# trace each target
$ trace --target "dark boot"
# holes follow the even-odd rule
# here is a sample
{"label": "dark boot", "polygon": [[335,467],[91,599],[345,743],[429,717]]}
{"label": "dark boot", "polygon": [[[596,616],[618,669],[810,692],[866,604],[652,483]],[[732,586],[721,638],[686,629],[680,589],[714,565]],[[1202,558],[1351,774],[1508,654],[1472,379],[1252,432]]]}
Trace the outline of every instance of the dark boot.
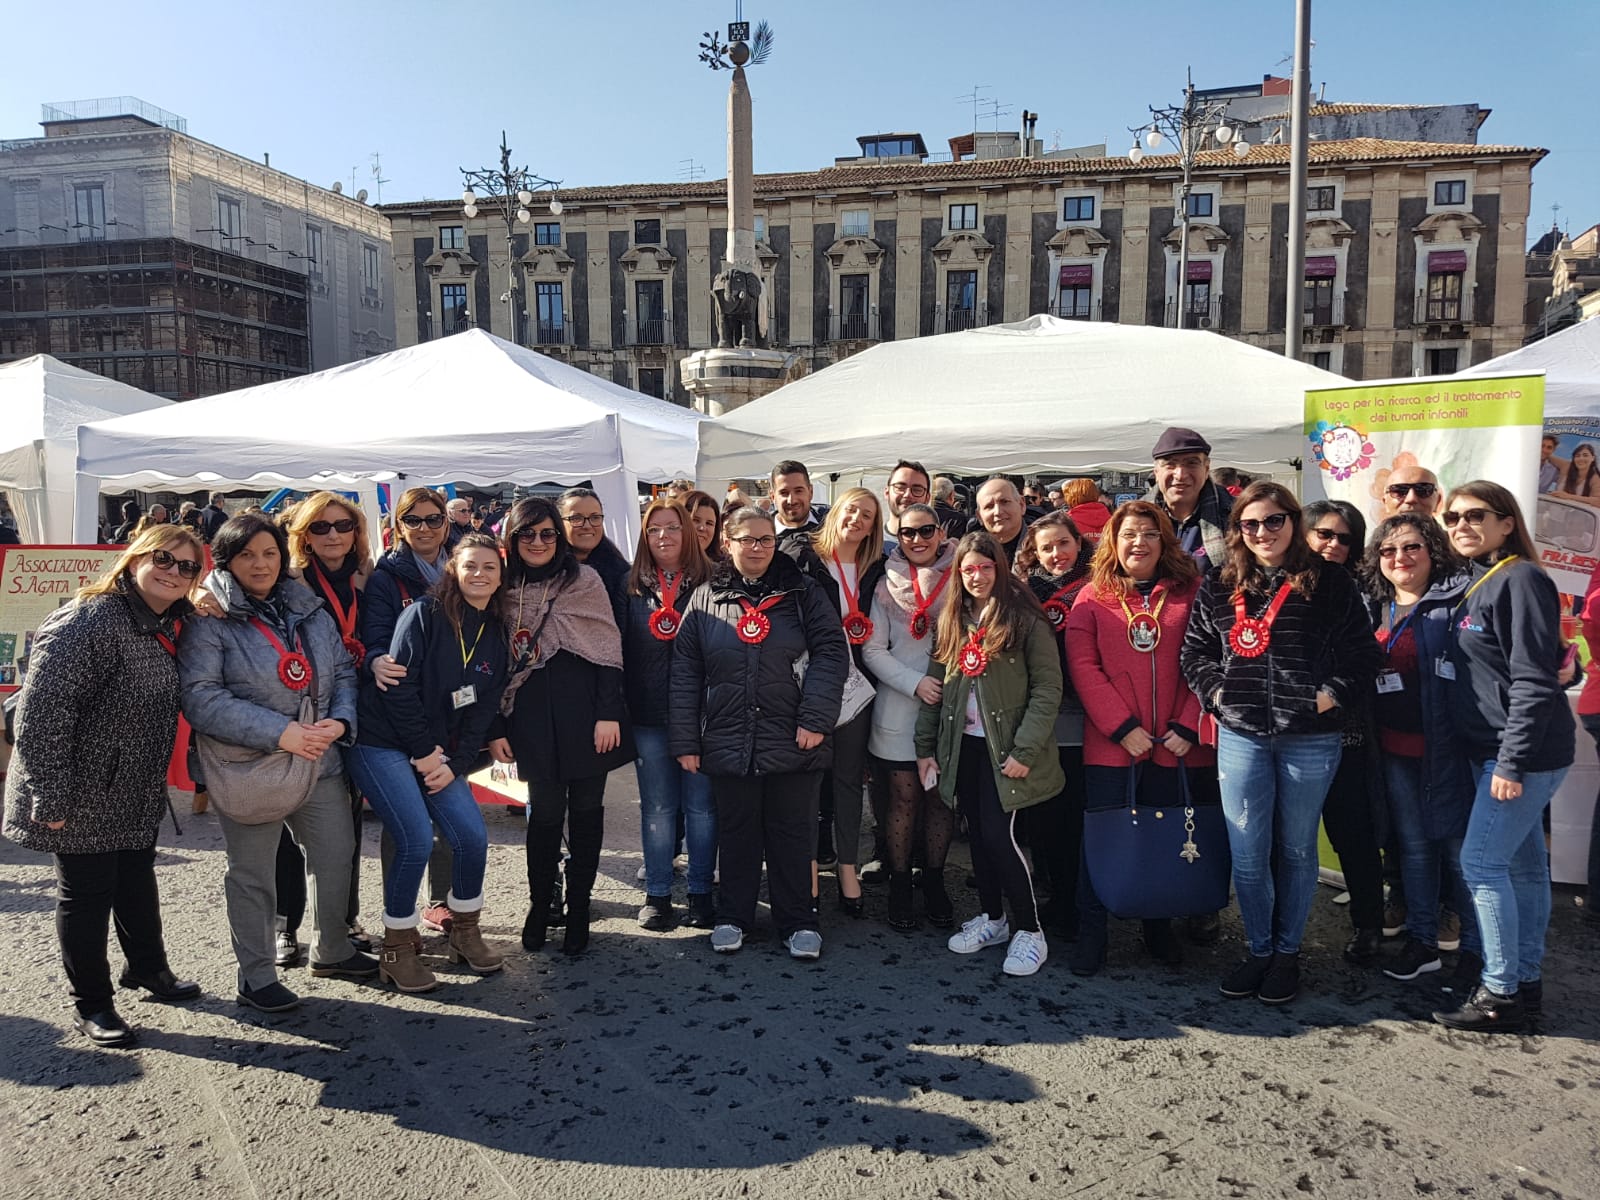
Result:
{"label": "dark boot", "polygon": [[1183,960],[1183,951],[1182,946],[1173,928],[1172,920],[1143,920],[1143,938],[1147,951],[1156,961],[1173,968],[1181,967]]}
{"label": "dark boot", "polygon": [[526,840],[528,882],[530,898],[530,907],[522,932],[522,945],[531,953],[542,949],[546,942],[550,911],[550,898],[561,848],[561,828],[559,824],[545,824],[529,822]]}
{"label": "dark boot", "polygon": [[590,907],[592,888],[598,872],[598,862],[603,840],[604,808],[599,807],[588,811],[570,811],[568,815],[568,839],[571,856],[568,861],[566,879],[567,901],[567,919],[562,948],[567,955],[579,955],[586,949],[589,941]]}
{"label": "dark boot", "polygon": [[890,926],[900,930],[915,930],[917,925],[911,876],[909,871],[891,873],[889,881],[888,914],[887,919]]}
{"label": "dark boot", "polygon": [[954,924],[954,915],[953,904],[946,890],[943,869],[937,870],[925,867],[921,874],[926,916],[930,925],[940,929],[951,929]]}

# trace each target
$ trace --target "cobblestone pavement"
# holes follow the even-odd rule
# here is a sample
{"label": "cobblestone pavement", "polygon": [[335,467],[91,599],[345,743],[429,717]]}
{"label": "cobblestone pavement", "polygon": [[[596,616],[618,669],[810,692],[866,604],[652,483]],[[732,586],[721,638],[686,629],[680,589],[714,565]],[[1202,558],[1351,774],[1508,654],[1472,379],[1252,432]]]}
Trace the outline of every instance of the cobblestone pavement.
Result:
{"label": "cobblestone pavement", "polygon": [[[1170,1197],[1600,1197],[1599,935],[1559,896],[1546,969],[1546,1027],[1535,1036],[1456,1036],[1426,1020],[1437,994],[1341,963],[1346,918],[1321,888],[1307,941],[1305,995],[1285,1010],[1219,999],[1215,983],[1242,950],[1236,913],[1225,914],[1223,940],[1172,972],[1144,958],[1133,925],[1115,922],[1110,966],[1092,981],[1070,976],[1062,945],[1036,978],[1014,981],[1000,974],[1000,950],[958,959],[935,930],[902,935],[882,923],[884,894],[869,888],[868,919],[854,922],[832,910],[833,880],[824,877],[825,954],[818,964],[791,963],[769,931],[736,956],[714,958],[699,931],[653,935],[637,929],[638,802],[630,774],[613,775],[594,944],[584,958],[525,954],[516,941],[524,909],[519,821],[493,808],[486,934],[511,952],[503,975],[479,979],[435,959],[444,985],[424,997],[286,972],[307,1003],[277,1018],[237,1008],[222,897],[221,837],[213,817],[185,818],[181,838],[165,826],[158,868],[174,968],[203,982],[207,997],[191,1007],[168,1007],[123,996],[120,1011],[142,1031],[137,1050],[97,1053],[72,1029],[50,921],[54,882],[47,860],[0,842],[0,1120],[0,1197],[98,1199],[542,1197]],[[378,924],[377,823],[367,822],[362,911]],[[959,843],[949,873],[960,912],[974,909]]]}

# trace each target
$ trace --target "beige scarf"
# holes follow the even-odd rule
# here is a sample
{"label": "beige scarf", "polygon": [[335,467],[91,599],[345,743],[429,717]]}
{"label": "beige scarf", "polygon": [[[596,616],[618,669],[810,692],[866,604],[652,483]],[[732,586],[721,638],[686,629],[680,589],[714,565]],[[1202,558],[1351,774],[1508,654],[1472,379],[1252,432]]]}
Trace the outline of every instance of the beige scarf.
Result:
{"label": "beige scarf", "polygon": [[[885,561],[885,583],[890,598],[906,614],[910,614],[918,607],[911,580],[912,566],[898,547]],[[917,568],[917,584],[926,600],[939,585],[940,580],[953,563],[955,543],[946,541],[930,567]],[[945,591],[956,584],[946,583],[929,612],[930,623],[937,623],[937,611],[945,602]]]}
{"label": "beige scarf", "polygon": [[500,711],[505,716],[511,712],[516,692],[532,673],[545,667],[562,649],[600,667],[621,668],[623,664],[621,640],[604,583],[593,569],[582,565],[575,579],[568,580],[560,573],[541,583],[525,583],[508,591],[504,601],[508,631],[514,639],[519,628],[537,634],[535,644],[520,656],[514,640],[512,650],[513,673],[501,700]]}

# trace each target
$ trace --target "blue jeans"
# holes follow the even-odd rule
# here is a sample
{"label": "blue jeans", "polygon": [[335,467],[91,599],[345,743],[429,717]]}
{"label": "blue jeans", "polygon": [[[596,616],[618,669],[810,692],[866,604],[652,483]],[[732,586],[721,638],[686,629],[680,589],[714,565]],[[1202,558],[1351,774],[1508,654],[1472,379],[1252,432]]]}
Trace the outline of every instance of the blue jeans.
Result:
{"label": "blue jeans", "polygon": [[1273,953],[1298,954],[1318,880],[1318,830],[1323,804],[1341,757],[1341,737],[1338,733],[1261,736],[1237,733],[1224,727],[1219,729],[1217,753],[1220,790],[1232,855],[1234,885],[1251,954],[1261,958]]}
{"label": "blue jeans", "polygon": [[1384,753],[1382,757],[1392,826],[1400,854],[1400,871],[1407,899],[1405,928],[1410,937],[1430,947],[1438,948],[1438,904],[1409,899],[1440,896],[1441,872],[1446,877],[1452,902],[1461,919],[1461,950],[1482,956],[1482,942],[1474,915],[1472,901],[1460,873],[1461,838],[1434,839],[1427,836],[1422,803],[1423,758]]}
{"label": "blue jeans", "polygon": [[635,766],[641,801],[641,830],[646,872],[645,890],[650,897],[671,896],[678,815],[682,812],[688,860],[687,889],[690,894],[711,894],[717,849],[717,819],[709,778],[702,773],[684,772],[668,749],[668,729],[660,726],[634,726],[637,755]]}
{"label": "blue jeans", "polygon": [[1523,774],[1522,794],[1514,800],[1496,801],[1489,793],[1495,762],[1474,764],[1479,784],[1461,851],[1461,870],[1473,901],[1483,945],[1484,969],[1482,983],[1500,995],[1514,994],[1521,983],[1539,980],[1551,905],[1549,866],[1541,817],[1567,773],[1567,768]]}
{"label": "blue jeans", "polygon": [[455,856],[450,900],[472,904],[481,901],[487,853],[487,835],[483,819],[466,778],[456,777],[440,792],[428,795],[404,751],[360,745],[348,752],[349,770],[394,842],[394,857],[384,881],[385,925],[401,929],[416,924],[416,898],[433,848],[435,824],[449,843]]}

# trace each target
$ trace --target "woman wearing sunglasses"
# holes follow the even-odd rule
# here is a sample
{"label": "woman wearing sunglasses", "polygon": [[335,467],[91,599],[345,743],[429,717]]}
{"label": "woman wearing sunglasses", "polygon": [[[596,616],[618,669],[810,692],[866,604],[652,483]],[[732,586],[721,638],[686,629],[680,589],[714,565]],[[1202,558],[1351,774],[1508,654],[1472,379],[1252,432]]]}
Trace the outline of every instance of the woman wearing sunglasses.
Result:
{"label": "woman wearing sunglasses", "polygon": [[922,890],[928,922],[936,928],[951,928],[955,914],[944,883],[944,868],[954,828],[954,816],[934,789],[924,787],[916,765],[915,726],[922,703],[937,703],[942,693],[942,674],[931,674],[929,656],[940,605],[951,580],[954,546],[947,541],[934,508],[918,502],[902,510],[893,548],[877,586],[872,610],[878,615],[863,651],[865,665],[879,681],[872,709],[869,751],[886,772],[888,786],[884,838],[890,872],[887,922],[896,929],[911,930],[918,926],[913,898],[912,847],[916,826],[923,827]]}
{"label": "woman wearing sunglasses", "polygon": [[15,716],[15,744],[5,781],[5,836],[21,847],[54,855],[57,880],[55,927],[78,1029],[98,1046],[132,1045],[135,1033],[117,1013],[107,953],[108,923],[113,917],[125,964],[119,983],[172,1003],[196,999],[199,985],[178,980],[168,966],[154,865],[157,830],[167,806],[166,775],[177,731],[179,682],[173,647],[200,573],[204,552],[199,538],[185,526],[153,526],[135,537],[106,574],[41,623],[34,638]]}
{"label": "woman wearing sunglasses", "polygon": [[518,778],[528,786],[527,867],[530,907],[522,932],[523,946],[532,953],[545,946],[564,827],[571,856],[566,869],[567,916],[562,949],[568,955],[581,954],[589,944],[590,906],[604,834],[604,795],[607,773],[635,759],[623,679],[623,650],[612,601],[599,574],[580,563],[568,543],[556,505],[536,495],[517,501],[503,524],[502,544],[507,564],[506,612],[512,667],[489,748],[497,761],[517,764]]}
{"label": "woman wearing sunglasses", "polygon": [[712,900],[717,840],[715,811],[707,777],[683,771],[669,750],[670,678],[677,636],[690,600],[709,575],[710,565],[682,504],[658,498],[646,507],[626,595],[615,616],[622,635],[626,694],[638,755],[634,765],[639,786],[646,897],[637,920],[648,931],[666,931],[676,923],[672,902],[673,864],[680,828],[688,845],[687,925],[708,930],[715,923]]}
{"label": "woman wearing sunglasses", "polygon": [[1484,966],[1480,984],[1455,1011],[1435,1013],[1435,1019],[1452,1028],[1475,1031],[1516,1030],[1542,1009],[1542,958],[1552,898],[1541,817],[1575,758],[1575,721],[1557,676],[1562,666],[1559,594],[1543,569],[1516,499],[1501,484],[1476,480],[1451,490],[1442,517],[1455,550],[1474,564],[1475,578],[1452,614],[1450,652],[1433,666],[1448,682],[1452,696],[1450,711],[1474,776],[1475,794],[1461,849],[1460,867],[1472,900],[1483,945]]}
{"label": "woman wearing sunglasses", "polygon": [[[1055,730],[1056,749],[1068,784],[1058,796],[1024,811],[1024,825],[1034,864],[1044,878],[1050,898],[1041,908],[1040,918],[1045,927],[1070,939],[1077,934],[1078,869],[1082,851],[1084,798],[1084,710],[1068,674],[1066,626],[1071,607],[1088,579],[1096,544],[1082,533],[1074,517],[1063,510],[1048,513],[1026,529],[1018,551],[1016,570],[1041,604],[1055,634],[1063,677],[1063,692]],[[1109,510],[1094,501],[1102,517],[1094,532],[1098,536],[1109,519]]]}
{"label": "woman wearing sunglasses", "polygon": [[[360,678],[371,677],[381,691],[405,678],[405,670],[389,651],[401,612],[430,591],[440,578],[448,556],[445,548],[449,533],[445,496],[424,486],[406,490],[395,504],[392,521],[393,545],[378,560],[361,595],[358,625],[364,654],[359,661]],[[448,897],[451,887],[451,853],[448,840],[438,835],[429,865],[427,902],[422,909],[421,926],[431,932],[447,932],[449,919]],[[392,838],[385,829],[380,851],[385,876],[389,873],[395,852]]]}
{"label": "woman wearing sunglasses", "polygon": [[1016,813],[1059,795],[1065,783],[1053,736],[1063,687],[1057,638],[1029,588],[1012,574],[1002,546],[993,534],[980,530],[963,536],[953,557],[954,576],[940,613],[932,661],[944,668],[940,701],[923,703],[915,734],[919,771],[925,782],[934,782],[946,804],[960,809],[968,824],[981,910],[947,941],[950,951],[964,955],[1010,942],[1002,970],[1012,976],[1032,976],[1047,959],[1047,942],[1039,924],[1031,873],[1015,837]]}
{"label": "woman wearing sunglasses", "polygon": [[[1460,966],[1457,973],[1467,981],[1463,999],[1477,984],[1483,961],[1475,920],[1459,874],[1460,850],[1475,787],[1450,717],[1451,687],[1435,667],[1448,654],[1453,617],[1470,583],[1467,567],[1452,549],[1442,526],[1430,516],[1407,512],[1384,520],[1375,532],[1359,571],[1371,603],[1382,655],[1374,698],[1374,713],[1390,821],[1406,896],[1438,898],[1442,880],[1448,881],[1447,894],[1462,915]],[[1404,948],[1382,969],[1391,979],[1410,980],[1441,970],[1439,905],[1414,901],[1406,906]]]}
{"label": "woman wearing sunglasses", "polygon": [[719,909],[710,941],[714,952],[735,953],[753,929],[764,860],[773,922],[792,958],[818,959],[822,944],[811,888],[819,790],[832,756],[832,739],[849,665],[849,648],[837,613],[824,594],[777,545],[772,515],[749,505],[731,512],[725,523],[729,555],[691,599],[673,652],[669,745],[684,771],[708,775],[717,811],[721,880]]}
{"label": "woman wearing sunglasses", "polygon": [[[312,975],[364,980],[377,974],[378,962],[350,947],[346,919],[354,837],[341,747],[352,745],[356,728],[357,675],[333,615],[307,589],[289,581],[287,538],[265,515],[245,512],[227,520],[211,542],[214,567],[205,585],[227,612],[224,618],[196,622],[186,629],[179,648],[183,712],[196,732],[249,751],[283,751],[317,764],[317,778],[305,802],[286,820],[306,858],[315,942],[310,962]],[[300,999],[277,979],[272,931],[276,905],[275,862],[280,826],[239,822],[227,816],[219,781],[212,780],[211,791],[227,846],[226,902],[238,972],[238,1002],[270,1013],[295,1007]],[[301,723],[301,701],[308,692],[315,697],[318,721]]]}
{"label": "woman wearing sunglasses", "polygon": [[[1375,962],[1381,950],[1384,920],[1383,866],[1378,834],[1382,796],[1379,763],[1370,730],[1370,705],[1364,696],[1346,709],[1340,763],[1324,805],[1323,818],[1329,841],[1338,856],[1350,901],[1347,909],[1353,929],[1343,957],[1354,965]],[[1338,500],[1319,500],[1306,505],[1301,519],[1307,544],[1323,560],[1355,575],[1366,541],[1366,521],[1354,505]]]}
{"label": "woman wearing sunglasses", "polygon": [[1300,531],[1300,504],[1288,489],[1270,480],[1245,487],[1230,511],[1225,562],[1200,589],[1181,655],[1184,676],[1219,724],[1217,754],[1221,794],[1228,825],[1235,888],[1250,954],[1220,985],[1223,996],[1280,1004],[1292,1001],[1299,991],[1299,951],[1318,878],[1317,833],[1325,797],[1339,764],[1344,714],[1371,690],[1378,652],[1364,603],[1349,573],[1313,553]]}

